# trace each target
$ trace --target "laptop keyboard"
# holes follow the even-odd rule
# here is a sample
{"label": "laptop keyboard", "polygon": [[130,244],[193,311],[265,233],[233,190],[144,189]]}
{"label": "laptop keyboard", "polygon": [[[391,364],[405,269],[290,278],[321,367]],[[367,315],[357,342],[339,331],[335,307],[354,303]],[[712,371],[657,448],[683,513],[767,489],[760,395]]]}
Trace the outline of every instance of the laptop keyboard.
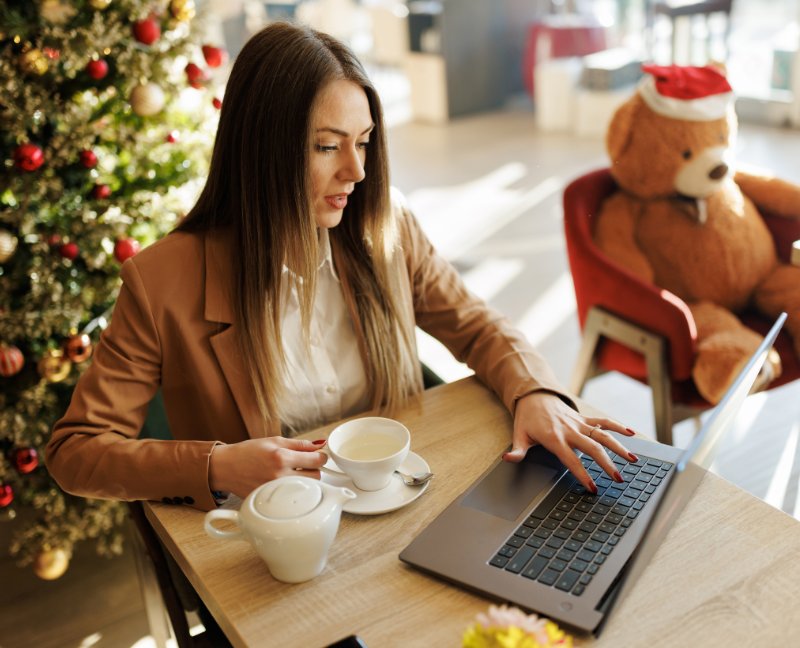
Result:
{"label": "laptop keyboard", "polygon": [[668,473],[673,464],[642,456],[637,463],[630,463],[606,448],[607,453],[619,470],[626,484],[618,484],[607,477],[598,464],[587,454],[580,458],[598,488],[598,494],[592,494],[573,479],[561,480],[536,507],[522,524],[490,560],[489,564],[521,576],[575,595],[580,596],[604,563],[628,528],[634,521]]}

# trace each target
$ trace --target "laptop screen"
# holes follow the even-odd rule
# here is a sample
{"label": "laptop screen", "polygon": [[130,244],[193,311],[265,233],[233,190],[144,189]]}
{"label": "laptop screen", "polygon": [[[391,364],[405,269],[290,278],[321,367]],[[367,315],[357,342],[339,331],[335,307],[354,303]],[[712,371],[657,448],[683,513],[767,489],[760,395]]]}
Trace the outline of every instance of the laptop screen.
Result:
{"label": "laptop screen", "polygon": [[786,318],[784,312],[775,323],[769,333],[710,416],[690,446],[681,458],[662,498],[652,516],[639,544],[622,575],[615,593],[610,600],[604,619],[595,632],[598,636],[609,617],[612,609],[624,599],[633,587],[702,480],[714,460],[721,445],[752,387]]}

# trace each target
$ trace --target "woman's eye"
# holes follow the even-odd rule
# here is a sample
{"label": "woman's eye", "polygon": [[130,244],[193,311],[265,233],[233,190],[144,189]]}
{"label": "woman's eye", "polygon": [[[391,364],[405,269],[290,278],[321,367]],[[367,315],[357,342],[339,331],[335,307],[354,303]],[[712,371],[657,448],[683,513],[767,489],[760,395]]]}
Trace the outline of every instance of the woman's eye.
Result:
{"label": "woman's eye", "polygon": [[682,153],[684,159],[689,159],[691,156],[692,155],[690,150],[687,150]]}
{"label": "woman's eye", "polygon": [[318,152],[327,153],[333,152],[337,150],[337,147],[334,145],[322,145],[318,144],[317,146],[316,144],[316,149]]}
{"label": "woman's eye", "polygon": [[362,142],[358,143],[358,148],[366,150],[369,144],[369,142],[368,141],[366,142]]}

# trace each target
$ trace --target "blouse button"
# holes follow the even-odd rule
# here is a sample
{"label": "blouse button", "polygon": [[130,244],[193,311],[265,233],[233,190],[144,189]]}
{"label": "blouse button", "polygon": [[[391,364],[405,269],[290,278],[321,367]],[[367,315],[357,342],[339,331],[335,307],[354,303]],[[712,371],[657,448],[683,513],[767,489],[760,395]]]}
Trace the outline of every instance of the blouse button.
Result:
{"label": "blouse button", "polygon": [[310,340],[310,344],[313,346],[317,346],[321,343],[320,342],[319,338],[315,337],[311,337]]}
{"label": "blouse button", "polygon": [[335,385],[329,385],[327,388],[327,392],[333,394],[331,393],[335,393],[337,390],[337,389]]}

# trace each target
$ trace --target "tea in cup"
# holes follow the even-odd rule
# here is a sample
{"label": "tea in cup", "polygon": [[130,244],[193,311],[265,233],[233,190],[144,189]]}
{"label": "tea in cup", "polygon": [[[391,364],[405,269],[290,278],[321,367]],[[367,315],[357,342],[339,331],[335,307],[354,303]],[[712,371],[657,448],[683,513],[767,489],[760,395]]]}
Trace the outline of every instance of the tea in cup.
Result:
{"label": "tea in cup", "polygon": [[393,473],[402,463],[408,455],[410,444],[410,434],[406,427],[394,420],[378,417],[367,417],[346,422],[334,429],[329,436],[326,451],[342,471],[350,477],[357,488],[364,491],[378,491],[389,485]]}

